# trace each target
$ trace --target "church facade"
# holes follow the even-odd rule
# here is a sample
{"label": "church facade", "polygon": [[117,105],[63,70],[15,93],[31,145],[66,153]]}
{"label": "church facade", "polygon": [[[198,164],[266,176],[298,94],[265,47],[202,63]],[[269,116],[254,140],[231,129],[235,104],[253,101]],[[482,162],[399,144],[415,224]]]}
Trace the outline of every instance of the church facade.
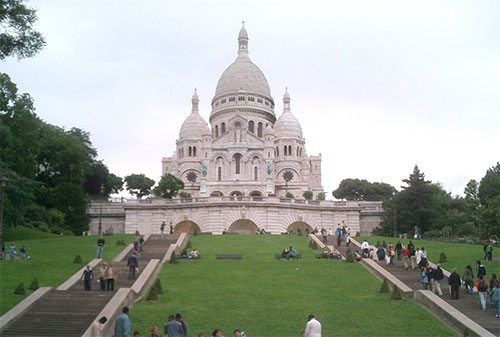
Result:
{"label": "church facade", "polygon": [[211,102],[211,111],[208,125],[199,112],[199,100],[196,90],[192,97],[192,111],[181,126],[174,155],[162,158],[162,175],[170,173],[184,181],[185,189],[192,197],[225,196],[246,196],[259,197],[270,196],[285,197],[288,191],[300,199],[305,191],[312,191],[314,196],[323,191],[321,180],[321,154],[308,156],[301,126],[296,117],[292,114],[289,94],[286,89],[283,98],[283,111],[277,119],[275,112],[275,105],[265,74],[250,60],[248,45],[249,38],[246,30],[243,26],[238,35],[238,51],[236,59],[223,73],[218,81],[214,97]]}

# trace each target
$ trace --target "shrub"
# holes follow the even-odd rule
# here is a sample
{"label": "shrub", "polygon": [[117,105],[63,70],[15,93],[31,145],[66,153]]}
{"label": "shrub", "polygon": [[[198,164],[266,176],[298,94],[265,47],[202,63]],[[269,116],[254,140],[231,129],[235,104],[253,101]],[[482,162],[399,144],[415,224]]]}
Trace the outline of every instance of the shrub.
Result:
{"label": "shrub", "polygon": [[441,231],[435,230],[429,230],[431,231],[427,231],[423,234],[423,238],[429,240],[437,239],[442,237],[442,235]]}
{"label": "shrub", "polygon": [[380,289],[380,293],[388,293],[390,292],[389,288],[388,281],[385,277],[384,280],[382,284]]}
{"label": "shrub", "polygon": [[294,198],[294,196],[291,192],[287,192],[285,196],[287,198]]}
{"label": "shrub", "polygon": [[381,244],[379,240],[378,240],[376,244],[377,249],[379,247],[380,247]]}
{"label": "shrub", "polygon": [[460,236],[475,235],[477,231],[475,226],[471,223],[466,223],[459,225],[456,229],[456,234]]}
{"label": "shrub", "polygon": [[192,244],[191,241],[188,241],[185,248],[192,248]]}
{"label": "shrub", "polygon": [[35,278],[34,278],[29,287],[30,290],[37,290],[39,288],[39,284],[37,279]]}
{"label": "shrub", "polygon": [[309,190],[307,191],[305,191],[302,196],[307,200],[312,200],[313,196],[313,192]]}
{"label": "shrub", "polygon": [[26,293],[24,285],[24,283],[20,283],[16,288],[14,292],[14,294],[19,295],[25,295]]}
{"label": "shrub", "polygon": [[468,337],[472,336],[470,334],[470,330],[466,327],[464,331],[463,337]]}
{"label": "shrub", "polygon": [[152,286],[150,289],[148,294],[146,298],[147,301],[157,301],[158,299],[158,295],[155,286]]}
{"label": "shrub", "polygon": [[313,242],[311,239],[309,242],[309,248],[313,248]]}
{"label": "shrub", "polygon": [[73,263],[76,264],[81,264],[83,263],[80,255],[76,255],[74,260]]}
{"label": "shrub", "polygon": [[175,252],[173,252],[169,261],[170,264],[177,264],[178,262]]}
{"label": "shrub", "polygon": [[382,244],[382,248],[383,246],[386,250],[387,249],[387,245],[385,241],[386,240],[383,240]]}
{"label": "shrub", "polygon": [[297,232],[299,236],[302,236],[302,231],[299,227],[297,231]]}
{"label": "shrub", "polygon": [[391,298],[394,300],[402,300],[402,296],[400,291],[396,284],[394,284],[393,291],[391,295]]}
{"label": "shrub", "polygon": [[50,228],[51,233],[55,234],[59,234],[63,232],[63,231],[62,227],[58,226],[59,225],[55,225]]}
{"label": "shrub", "polygon": [[317,195],[317,200],[322,201],[324,201],[326,197],[326,196],[325,192],[319,192]]}
{"label": "shrub", "polygon": [[163,294],[163,292],[161,284],[161,280],[158,278],[155,283],[154,286],[155,289],[157,294]]}
{"label": "shrub", "polygon": [[315,250],[319,249],[318,245],[317,245],[316,241],[312,241],[312,248]]}
{"label": "shrub", "polygon": [[354,263],[354,259],[352,251],[349,248],[346,253],[346,262]]}
{"label": "shrub", "polygon": [[355,235],[357,237],[361,236],[360,235],[360,233],[358,230]]}
{"label": "shrub", "polygon": [[181,191],[179,194],[180,198],[184,198],[183,199],[187,198],[191,198],[191,194],[190,193],[185,191]]}
{"label": "shrub", "polygon": [[439,263],[443,263],[448,262],[447,258],[444,252],[441,252],[439,260]]}

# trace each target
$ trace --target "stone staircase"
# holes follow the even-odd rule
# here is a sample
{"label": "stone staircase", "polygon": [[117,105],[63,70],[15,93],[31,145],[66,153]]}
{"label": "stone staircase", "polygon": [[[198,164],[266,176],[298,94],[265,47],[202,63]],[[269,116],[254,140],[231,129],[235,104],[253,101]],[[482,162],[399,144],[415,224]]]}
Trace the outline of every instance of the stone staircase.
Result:
{"label": "stone staircase", "polygon": [[[18,317],[1,332],[1,337],[80,337],[120,287],[132,287],[134,280],[128,280],[128,268],[125,261],[118,261],[113,263],[117,269],[118,275],[114,285],[114,291],[102,291],[96,281],[100,264],[95,268],[91,291],[85,291],[82,281],[78,282],[68,290],[64,291],[53,289],[48,292],[23,314]],[[178,236],[171,235],[162,237],[153,234],[144,245],[144,251],[138,254],[140,269],[145,267],[152,258],[162,259],[170,245],[176,242]]]}
{"label": "stone staircase", "polygon": [[[460,289],[459,300],[452,300],[448,284],[448,279],[446,275],[441,284],[441,288],[443,293],[442,299],[475,322],[496,336],[500,336],[500,320],[494,316],[494,310],[489,301],[489,295],[487,301],[487,311],[482,312],[478,294],[467,295],[464,289]],[[422,290],[423,288],[421,281],[420,272],[417,265],[415,270],[412,270],[410,260],[408,263],[409,267],[408,271],[404,269],[404,260],[397,261],[397,253],[394,258],[395,266],[390,266],[383,261],[376,260],[377,263],[396,277],[413,290]],[[341,241],[341,245],[337,247],[337,236],[328,236],[328,245],[333,245],[343,254],[347,253],[347,249],[345,241]],[[349,247],[353,253],[357,249],[361,254],[361,249],[351,243]],[[394,247],[397,242],[397,238],[392,242]],[[418,248],[418,241],[413,242]],[[322,240],[320,235],[320,240]]]}

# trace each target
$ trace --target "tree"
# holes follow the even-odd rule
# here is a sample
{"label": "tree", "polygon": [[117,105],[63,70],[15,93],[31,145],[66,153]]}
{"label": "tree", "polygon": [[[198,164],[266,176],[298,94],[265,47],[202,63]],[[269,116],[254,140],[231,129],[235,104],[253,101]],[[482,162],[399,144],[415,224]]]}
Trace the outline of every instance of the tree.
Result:
{"label": "tree", "polygon": [[317,195],[317,200],[322,201],[324,201],[326,197],[326,196],[325,192],[319,192]]}
{"label": "tree", "polygon": [[488,200],[500,195],[500,162],[497,162],[496,166],[489,168],[485,176],[481,179],[480,184],[478,190],[478,197],[481,205],[485,207],[488,203]]}
{"label": "tree", "polygon": [[355,200],[377,201],[381,201],[389,199],[392,195],[393,188],[391,185],[384,183],[379,183],[377,182],[371,183],[366,180],[354,179],[343,179],[336,190],[332,192],[333,196],[338,199]]}
{"label": "tree", "polygon": [[155,181],[147,177],[143,174],[132,174],[125,177],[125,181],[127,185],[126,189],[132,194],[137,196],[138,199],[140,199],[144,196],[150,195],[152,186],[155,184]]}
{"label": "tree", "polygon": [[489,169],[486,174],[481,180],[478,190],[478,197],[481,205],[479,218],[480,222],[481,237],[487,237],[493,235],[499,236],[498,228],[500,228],[500,162],[497,162],[497,164]]}
{"label": "tree", "polygon": [[154,194],[161,197],[170,199],[176,196],[180,190],[184,189],[184,182],[173,175],[169,173],[163,175],[160,180],[158,184],[154,189]]}
{"label": "tree", "polygon": [[99,196],[101,195],[100,187],[103,186],[104,188],[104,195],[108,196],[111,194],[119,193],[123,188],[123,180],[119,177],[109,172],[107,166],[101,161],[94,161],[92,164],[91,174],[87,175],[86,180],[84,185],[86,193],[90,195]]}
{"label": "tree", "polygon": [[20,59],[34,56],[37,53],[44,47],[46,43],[42,35],[33,29],[33,25],[37,22],[36,10],[23,4],[23,0],[4,0],[0,2],[0,26],[3,28],[0,34],[0,61],[10,56],[16,56]]}
{"label": "tree", "polygon": [[313,192],[308,190],[309,191],[305,191],[303,194],[303,197],[307,200],[312,200],[313,196]]}

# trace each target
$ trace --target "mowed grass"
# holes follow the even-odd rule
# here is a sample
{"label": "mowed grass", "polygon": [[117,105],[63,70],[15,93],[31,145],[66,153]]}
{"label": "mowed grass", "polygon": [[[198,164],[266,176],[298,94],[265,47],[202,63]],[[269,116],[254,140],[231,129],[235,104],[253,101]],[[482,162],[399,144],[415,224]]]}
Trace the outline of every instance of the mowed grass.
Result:
{"label": "mowed grass", "polygon": [[[484,261],[484,255],[483,246],[478,245],[455,243],[449,243],[437,241],[417,240],[411,239],[416,248],[426,247],[425,248],[429,260],[435,263],[439,262],[441,252],[445,252],[448,262],[442,263],[442,267],[451,272],[453,268],[457,268],[457,272],[462,276],[467,265],[471,265],[474,272],[474,276],[476,276],[476,261],[479,260],[484,264],[487,271],[487,278],[488,282],[492,273],[500,274],[500,261]],[[392,237],[371,236],[367,237],[358,237],[355,239],[361,243],[366,238],[369,243],[375,245],[379,241],[385,240],[387,244],[392,243],[394,247],[399,239]],[[494,246],[493,257],[500,255],[500,249]],[[408,239],[401,239],[402,244],[406,247],[409,241]]]}
{"label": "mowed grass", "polygon": [[[98,236],[57,236],[53,238],[48,238],[29,240],[20,240],[14,241],[18,255],[22,244],[26,244],[27,254],[32,259],[26,260],[9,260],[8,250],[11,241],[6,241],[7,260],[0,261],[0,315],[2,315],[34,291],[27,289],[34,278],[38,278],[39,286],[57,287],[73,274],[84,266],[83,264],[73,264],[76,254],[80,255],[84,264],[89,262],[96,257],[96,244]],[[125,246],[116,246],[116,241],[123,238],[127,244],[132,242],[132,235],[116,234],[112,236],[106,236],[103,258],[109,261],[122,250]],[[14,290],[22,281],[25,286],[27,296],[13,295]],[[33,233],[29,232],[31,238]]]}
{"label": "mowed grass", "polygon": [[[169,315],[181,312],[189,327],[189,336],[197,336],[201,331],[208,337],[215,328],[221,328],[224,336],[232,336],[233,329],[242,329],[249,336],[267,337],[298,336],[305,327],[307,316],[312,313],[322,322],[323,336],[456,336],[455,333],[421,307],[410,300],[393,301],[388,294],[379,294],[381,283],[360,264],[336,260],[316,260],[314,254],[321,251],[309,249],[307,237],[280,235],[228,235],[224,236],[191,236],[191,243],[204,255],[202,260],[190,261],[183,260],[177,265],[165,265],[159,274],[164,292],[157,302],[139,301],[131,311],[132,330],[137,330],[143,335],[149,334],[152,326],[156,325],[162,329]],[[273,255],[292,244],[304,257],[297,261],[275,260]],[[243,260],[215,260],[216,253],[243,253]]]}

